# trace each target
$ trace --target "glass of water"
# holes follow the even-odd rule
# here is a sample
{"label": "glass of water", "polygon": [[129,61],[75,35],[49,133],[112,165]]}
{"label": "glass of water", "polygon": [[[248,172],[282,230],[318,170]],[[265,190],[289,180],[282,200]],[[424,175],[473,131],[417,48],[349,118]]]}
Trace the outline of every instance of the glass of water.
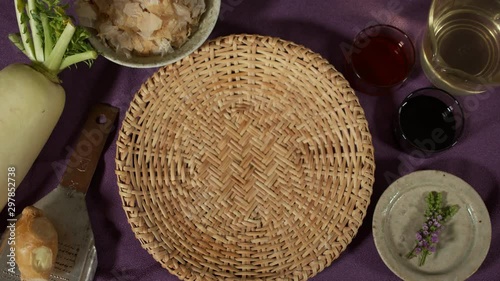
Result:
{"label": "glass of water", "polygon": [[430,11],[427,31],[422,43],[421,62],[425,74],[436,87],[441,88],[455,95],[462,95],[482,93],[495,86],[500,85],[500,1],[494,0],[433,0]]}

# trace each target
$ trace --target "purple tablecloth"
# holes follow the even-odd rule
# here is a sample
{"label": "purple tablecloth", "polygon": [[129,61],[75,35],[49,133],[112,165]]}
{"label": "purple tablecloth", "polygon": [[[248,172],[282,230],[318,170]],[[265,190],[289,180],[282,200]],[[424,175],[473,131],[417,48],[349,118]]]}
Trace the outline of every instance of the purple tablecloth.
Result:
{"label": "purple tablecloth", "polygon": [[[371,221],[375,205],[381,194],[394,179],[416,170],[427,169],[438,169],[457,175],[472,185],[484,200],[491,216],[493,233],[490,251],[483,264],[469,280],[498,280],[498,266],[500,262],[500,153],[497,145],[500,134],[500,90],[476,96],[460,97],[467,115],[465,133],[457,146],[450,150],[425,160],[412,158],[399,150],[392,138],[391,121],[396,107],[408,92],[429,85],[418,64],[409,80],[390,97],[374,97],[357,92],[368,119],[375,149],[376,177],[371,204],[364,222],[357,235],[344,253],[327,268],[310,280],[399,280],[385,265],[376,250],[371,229]],[[430,1],[404,0],[331,1],[311,0],[307,1],[293,0],[223,0],[221,15],[211,37],[239,33],[252,33],[280,37],[306,46],[328,59],[338,70],[343,71],[343,58],[340,46],[344,42],[348,44],[356,33],[364,27],[377,22],[394,25],[406,31],[418,45],[426,23]],[[68,147],[75,141],[90,106],[98,102],[105,102],[120,108],[120,123],[135,93],[141,85],[156,69],[130,69],[116,65],[100,57],[90,70],[84,65],[64,72],[61,76],[67,95],[67,102],[60,121],[32,169],[19,188],[16,197],[18,210],[33,203],[56,186],[61,171],[53,167],[68,157]],[[158,280],[179,280],[164,269],[142,248],[132,232],[121,205],[114,169],[116,131],[113,139],[107,144],[105,154],[98,167],[87,197],[87,202],[95,235],[99,264],[95,280],[99,281]],[[11,45],[7,38],[8,33],[15,32],[17,27],[14,12],[13,0],[2,0],[0,4],[0,69],[14,62],[27,62],[22,54]],[[7,223],[5,211],[0,217],[2,231]]]}

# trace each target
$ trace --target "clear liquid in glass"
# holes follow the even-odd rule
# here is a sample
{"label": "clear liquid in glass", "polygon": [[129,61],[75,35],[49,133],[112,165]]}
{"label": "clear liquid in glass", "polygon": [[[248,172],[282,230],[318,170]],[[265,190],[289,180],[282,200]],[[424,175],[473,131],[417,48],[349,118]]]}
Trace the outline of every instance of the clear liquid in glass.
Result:
{"label": "clear liquid in glass", "polygon": [[454,10],[447,13],[430,23],[430,29],[434,31],[434,39],[428,32],[423,41],[423,52],[421,58],[422,66],[426,75],[437,87],[442,88],[454,94],[467,94],[484,92],[487,84],[493,81],[499,70],[500,38],[500,27],[491,17],[484,15],[481,11],[470,8]]}

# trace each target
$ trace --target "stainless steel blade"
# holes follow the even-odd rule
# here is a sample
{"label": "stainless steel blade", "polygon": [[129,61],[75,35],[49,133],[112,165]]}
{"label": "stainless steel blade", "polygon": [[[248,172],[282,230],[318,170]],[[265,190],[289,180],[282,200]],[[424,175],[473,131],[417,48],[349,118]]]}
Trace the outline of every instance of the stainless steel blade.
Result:
{"label": "stainless steel blade", "polygon": [[[116,108],[104,105],[97,105],[92,109],[72,155],[60,185],[32,205],[44,211],[53,224],[58,234],[58,252],[54,269],[50,277],[50,281],[92,281],[97,267],[97,254],[85,199],[86,193],[108,135],[111,130],[118,112]],[[11,252],[12,245],[8,245],[8,239],[11,234],[10,229],[6,229],[2,237],[2,245],[0,249],[0,281],[20,281],[20,275],[16,265],[13,269],[8,262],[12,261]],[[84,146],[86,150],[78,149]]]}
{"label": "stainless steel blade", "polygon": [[[51,276],[51,280],[55,281],[60,280],[69,281],[92,280],[97,264],[97,259],[93,234],[91,228],[85,201],[85,194],[76,191],[61,185],[33,205],[44,211],[45,215],[51,220],[58,233],[59,249],[54,270]],[[1,273],[0,280],[21,280],[17,267],[13,275],[6,267]],[[7,256],[10,248],[6,247],[1,249],[0,264],[5,265],[9,261]]]}

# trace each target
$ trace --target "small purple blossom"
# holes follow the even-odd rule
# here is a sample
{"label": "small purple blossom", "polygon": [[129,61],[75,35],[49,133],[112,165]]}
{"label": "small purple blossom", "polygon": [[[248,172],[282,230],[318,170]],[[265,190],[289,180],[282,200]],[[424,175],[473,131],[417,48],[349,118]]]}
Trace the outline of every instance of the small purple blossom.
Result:
{"label": "small purple blossom", "polygon": [[430,248],[429,246],[429,251],[431,252],[435,252],[436,250],[435,246],[431,246]]}
{"label": "small purple blossom", "polygon": [[417,241],[421,241],[422,240],[422,236],[419,231],[418,233],[417,231],[416,235],[416,239]]}
{"label": "small purple blossom", "polygon": [[428,228],[427,224],[424,224],[422,228],[425,232],[426,230],[427,232]]}
{"label": "small purple blossom", "polygon": [[415,254],[417,254],[421,253],[422,249],[420,247],[416,247],[418,248],[415,248]]}
{"label": "small purple blossom", "polygon": [[440,222],[442,219],[443,219],[441,215],[438,215],[437,218]]}
{"label": "small purple blossom", "polygon": [[432,243],[438,243],[439,239],[438,235],[434,233],[434,234],[431,235],[431,239]]}
{"label": "small purple blossom", "polygon": [[424,232],[423,230],[423,235],[426,236],[430,235],[429,234],[429,233],[426,229]]}

